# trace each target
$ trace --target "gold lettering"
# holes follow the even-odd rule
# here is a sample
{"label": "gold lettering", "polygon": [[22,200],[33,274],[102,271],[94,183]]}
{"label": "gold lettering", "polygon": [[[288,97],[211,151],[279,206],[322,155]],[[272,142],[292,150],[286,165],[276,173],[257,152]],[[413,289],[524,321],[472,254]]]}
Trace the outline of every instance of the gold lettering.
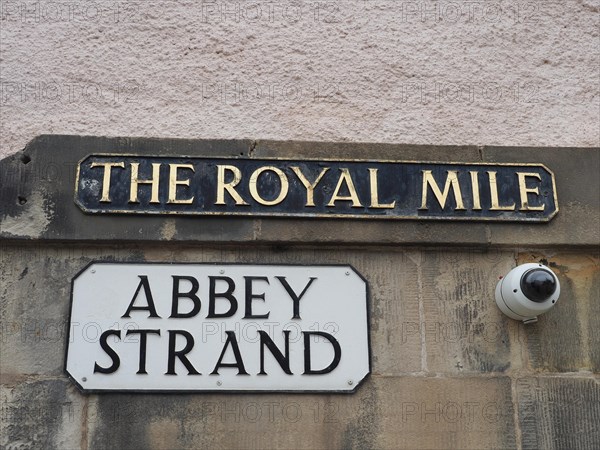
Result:
{"label": "gold lettering", "polygon": [[[348,168],[340,168],[341,174],[334,192],[330,201],[327,205],[329,207],[335,207],[335,201],[341,200],[348,201],[352,201],[352,208],[362,207],[352,179]],[[344,183],[345,183],[349,191],[349,196],[340,196],[339,192],[341,188]]]}
{"label": "gold lettering", "polygon": [[[225,190],[234,199],[237,205],[248,205],[236,191],[235,186],[241,181],[242,177],[241,171],[237,167],[230,165],[217,165],[218,172],[217,189],[217,200],[215,204],[220,205],[225,205]],[[225,171],[227,170],[233,173],[233,180],[225,184]]]}
{"label": "gold lettering", "polygon": [[[289,183],[287,177],[284,172],[277,168],[272,166],[265,166],[257,169],[251,175],[249,182],[249,189],[252,196],[258,203],[267,206],[272,206],[280,203],[284,200],[288,193],[289,187]],[[266,171],[272,171],[279,177],[281,185],[279,195],[273,200],[266,200],[259,195],[257,185],[259,176]]]}
{"label": "gold lettering", "polygon": [[139,180],[139,163],[131,163],[131,172],[130,195],[129,203],[139,203],[138,196],[138,184],[151,184],[151,196],[150,203],[159,203],[159,193],[160,169],[161,163],[152,163],[152,178],[145,180]]}
{"label": "gold lettering", "polygon": [[91,164],[91,168],[100,167],[104,167],[103,181],[102,192],[102,196],[99,202],[106,202],[111,203],[109,192],[111,180],[111,176],[112,168],[115,167],[125,168],[125,162],[115,162],[97,163],[95,162]]}
{"label": "gold lettering", "polygon": [[510,206],[500,206],[499,203],[497,182],[496,175],[496,171],[488,171],[489,183],[491,198],[491,206],[490,210],[501,211],[511,211],[515,209],[515,205],[514,203]]}
{"label": "gold lettering", "polygon": [[427,203],[428,186],[430,186],[441,208],[444,209],[447,198],[451,187],[452,187],[456,205],[456,210],[462,210],[466,209],[463,203],[461,190],[458,178],[458,171],[448,171],[443,193],[442,193],[433,176],[431,170],[423,170],[422,197],[422,202],[420,210],[428,210]]}
{"label": "gold lettering", "polygon": [[526,177],[532,177],[536,178],[541,181],[541,176],[536,173],[521,172],[517,172],[519,183],[520,198],[521,202],[521,206],[520,210],[523,211],[531,210],[532,211],[542,211],[545,209],[545,205],[535,206],[530,206],[528,200],[528,193],[539,195],[539,190],[537,186],[533,188],[528,188],[526,185]]}
{"label": "gold lettering", "polygon": [[478,173],[477,171],[470,171],[472,191],[473,201],[473,210],[480,210],[482,209],[481,205],[480,194],[479,184]]}
{"label": "gold lettering", "polygon": [[374,168],[369,168],[370,182],[371,199],[371,203],[370,207],[373,208],[386,209],[390,209],[395,207],[396,201],[386,204],[380,204],[378,197],[378,169]]}
{"label": "gold lettering", "polygon": [[314,198],[314,190],[317,185],[321,180],[329,168],[324,168],[320,173],[312,185],[301,171],[299,167],[290,167],[302,183],[306,189],[307,194],[306,195],[307,198],[305,207],[315,207]]}
{"label": "gold lettering", "polygon": [[190,179],[182,180],[178,180],[177,173],[179,169],[187,169],[191,170],[195,172],[194,166],[190,164],[169,164],[169,180],[168,203],[173,204],[192,204],[194,197],[187,199],[176,199],[177,191],[177,186],[181,185],[188,186],[190,185]]}

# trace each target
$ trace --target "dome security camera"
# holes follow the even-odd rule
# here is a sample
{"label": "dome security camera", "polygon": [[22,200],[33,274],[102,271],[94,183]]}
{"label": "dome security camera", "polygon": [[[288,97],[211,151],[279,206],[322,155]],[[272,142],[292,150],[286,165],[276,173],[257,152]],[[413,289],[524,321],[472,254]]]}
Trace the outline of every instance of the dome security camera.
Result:
{"label": "dome security camera", "polygon": [[558,278],[550,268],[538,263],[526,263],[513,269],[497,283],[495,294],[496,303],[504,314],[514,319],[529,323],[537,322],[537,316],[550,310],[557,303],[560,293],[560,284]]}

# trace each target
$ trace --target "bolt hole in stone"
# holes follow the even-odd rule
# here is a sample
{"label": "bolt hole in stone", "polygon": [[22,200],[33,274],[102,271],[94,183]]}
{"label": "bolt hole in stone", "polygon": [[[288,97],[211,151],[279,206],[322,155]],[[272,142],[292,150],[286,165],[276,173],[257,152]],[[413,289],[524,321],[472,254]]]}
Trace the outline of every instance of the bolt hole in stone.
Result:
{"label": "bolt hole in stone", "polygon": [[30,162],[31,162],[31,157],[29,155],[25,154],[22,154],[20,158],[21,162],[26,165],[27,164]]}
{"label": "bolt hole in stone", "polygon": [[516,293],[519,291],[516,289],[514,289],[513,292]]}
{"label": "bolt hole in stone", "polygon": [[19,196],[18,196],[17,200],[19,205],[25,205],[27,203],[27,199],[25,197]]}

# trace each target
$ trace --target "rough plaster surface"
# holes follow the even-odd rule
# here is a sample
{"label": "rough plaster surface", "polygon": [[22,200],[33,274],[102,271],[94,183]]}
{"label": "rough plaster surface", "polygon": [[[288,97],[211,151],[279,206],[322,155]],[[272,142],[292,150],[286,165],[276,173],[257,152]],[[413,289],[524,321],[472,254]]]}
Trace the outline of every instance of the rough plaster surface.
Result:
{"label": "rough plaster surface", "polygon": [[175,1],[29,2],[1,1],[0,43],[1,85],[1,157],[19,151],[34,136],[45,133],[128,136],[227,138],[491,145],[591,146],[599,145],[599,0],[586,0],[517,2],[503,0],[488,2],[350,0],[337,2],[287,1],[262,2],[236,1],[207,3]]}

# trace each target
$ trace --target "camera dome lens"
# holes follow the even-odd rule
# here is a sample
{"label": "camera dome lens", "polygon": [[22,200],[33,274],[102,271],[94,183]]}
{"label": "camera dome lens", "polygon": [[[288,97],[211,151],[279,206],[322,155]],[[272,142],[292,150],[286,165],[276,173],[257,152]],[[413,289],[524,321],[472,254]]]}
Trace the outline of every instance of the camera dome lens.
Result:
{"label": "camera dome lens", "polygon": [[524,274],[521,279],[521,289],[524,295],[533,302],[540,303],[545,301],[556,292],[557,284],[554,275],[543,269],[532,269]]}

